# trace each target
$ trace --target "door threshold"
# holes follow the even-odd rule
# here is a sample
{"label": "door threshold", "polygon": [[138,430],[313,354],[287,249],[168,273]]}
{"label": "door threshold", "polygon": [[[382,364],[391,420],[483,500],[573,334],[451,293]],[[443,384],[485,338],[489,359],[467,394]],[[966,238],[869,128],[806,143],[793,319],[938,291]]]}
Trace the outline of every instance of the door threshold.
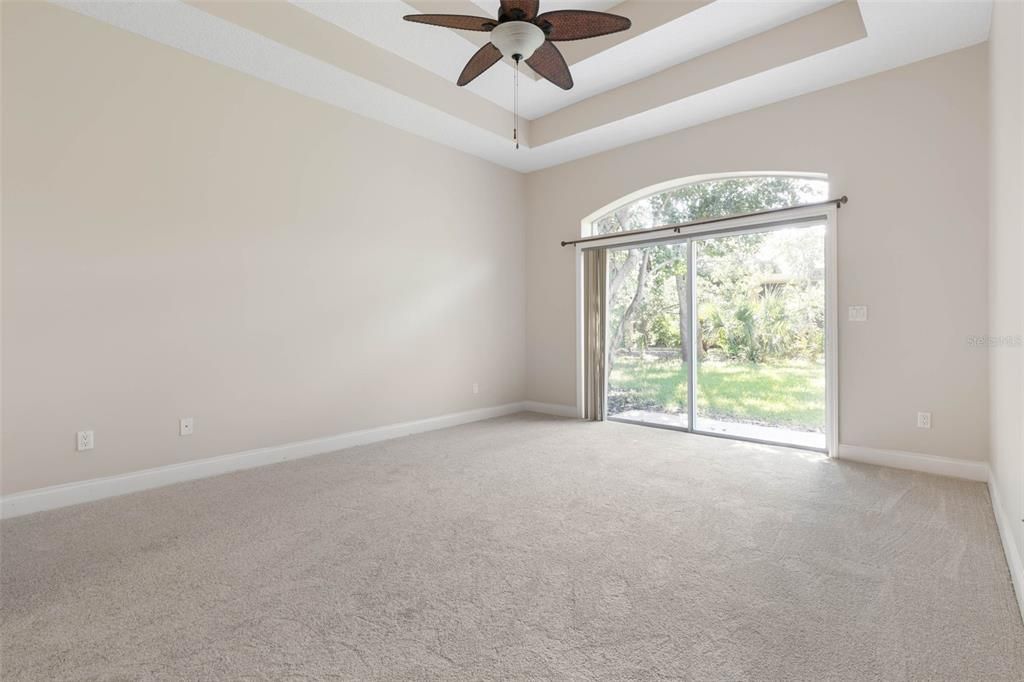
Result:
{"label": "door threshold", "polygon": [[703,436],[774,446],[813,452],[828,455],[827,447],[817,447],[780,441],[774,441],[743,436],[739,435],[693,429],[685,426],[663,423],[651,422],[612,416],[608,416],[605,420],[640,426],[669,430]]}

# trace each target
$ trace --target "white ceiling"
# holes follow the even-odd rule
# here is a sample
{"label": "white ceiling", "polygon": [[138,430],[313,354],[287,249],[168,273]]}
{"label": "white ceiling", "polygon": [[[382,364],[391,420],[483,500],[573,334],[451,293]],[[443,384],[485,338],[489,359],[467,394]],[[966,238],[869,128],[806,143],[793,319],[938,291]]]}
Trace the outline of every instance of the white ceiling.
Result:
{"label": "white ceiling", "polygon": [[[715,0],[653,26],[571,64],[576,87],[567,93],[543,80],[520,78],[520,112],[532,122],[525,125],[527,141],[533,128],[538,144],[514,150],[500,112],[511,107],[512,68],[502,61],[463,90],[453,82],[477,46],[456,32],[402,21],[401,16],[420,12],[404,2],[381,0],[374,2],[293,0],[280,16],[296,20],[290,26],[268,23],[258,31],[227,19],[198,0],[138,0],[134,2],[55,0],[56,4],[278,85],[520,171],[535,170],[886,70],[987,40],[992,0],[847,1],[841,8],[835,0]],[[339,51],[329,60],[303,41],[303,18],[313,15],[330,23]],[[570,7],[644,13],[643,0],[543,1],[541,12]],[[482,15],[496,15],[497,1],[473,0]],[[665,78],[679,86],[679,98],[666,101]],[[252,12],[266,12],[268,0],[253,0]],[[244,0],[232,6],[244,13]]]}
{"label": "white ceiling", "polygon": [[[734,0],[720,0],[571,66],[576,86],[567,92],[544,80],[520,79],[520,112],[526,119],[533,119],[744,38],[770,29],[836,3],[841,0],[802,0],[749,2],[739,3]],[[288,0],[293,4],[453,82],[478,48],[456,32],[402,21],[402,16],[420,12],[403,2],[324,2],[320,0]],[[513,97],[513,67],[503,60],[467,86],[469,90],[510,111]],[[573,2],[543,3],[541,11],[548,11],[553,5],[572,6]],[[606,1],[590,4],[611,8],[617,3]],[[477,0],[476,5],[488,4],[483,0]]]}

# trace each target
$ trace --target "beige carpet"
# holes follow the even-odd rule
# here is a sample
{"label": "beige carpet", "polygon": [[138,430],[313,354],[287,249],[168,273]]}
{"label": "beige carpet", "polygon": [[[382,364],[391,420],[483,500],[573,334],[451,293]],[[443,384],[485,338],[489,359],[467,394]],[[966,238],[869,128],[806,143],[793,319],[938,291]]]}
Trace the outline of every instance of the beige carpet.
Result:
{"label": "beige carpet", "polygon": [[1024,636],[985,485],[824,459],[816,455],[623,424],[589,424],[524,414],[7,521],[2,524],[2,679],[520,679],[871,680],[1024,680]]}

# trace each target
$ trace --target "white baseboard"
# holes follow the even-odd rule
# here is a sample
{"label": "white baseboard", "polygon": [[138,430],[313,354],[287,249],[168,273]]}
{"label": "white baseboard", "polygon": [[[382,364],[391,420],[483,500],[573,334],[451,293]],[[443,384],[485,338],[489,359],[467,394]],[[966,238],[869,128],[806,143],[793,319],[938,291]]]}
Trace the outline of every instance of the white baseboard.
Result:
{"label": "white baseboard", "polygon": [[112,476],[47,487],[0,497],[0,518],[9,518],[163,486],[305,457],[332,452],[352,447],[531,410],[528,403],[518,402],[340,434],[327,437],[251,450]]}
{"label": "white baseboard", "polygon": [[987,462],[937,456],[897,450],[882,450],[857,446],[840,444],[838,458],[840,459],[921,472],[982,482],[989,481],[989,467]]}
{"label": "white baseboard", "polygon": [[989,491],[997,526],[999,531],[1022,619],[1024,622],[1024,561],[1016,542],[1012,530],[1014,517],[1006,512],[1001,503],[997,486],[994,479],[990,478],[988,482]]}
{"label": "white baseboard", "polygon": [[579,418],[579,412],[575,406],[570,405],[554,404],[531,401],[525,401],[522,408],[527,411],[570,418]]}

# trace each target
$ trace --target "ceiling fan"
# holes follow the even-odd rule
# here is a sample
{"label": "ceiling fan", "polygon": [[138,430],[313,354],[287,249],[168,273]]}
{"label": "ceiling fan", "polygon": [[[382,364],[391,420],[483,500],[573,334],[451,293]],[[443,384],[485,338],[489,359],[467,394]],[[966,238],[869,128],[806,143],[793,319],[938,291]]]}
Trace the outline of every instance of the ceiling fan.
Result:
{"label": "ceiling fan", "polygon": [[[456,83],[460,86],[467,85],[504,56],[512,59],[516,64],[515,115],[518,119],[518,68],[520,61],[525,61],[536,73],[564,90],[572,89],[574,83],[567,63],[553,42],[577,40],[601,36],[629,29],[632,23],[628,18],[608,13],[585,10],[557,10],[538,15],[540,0],[500,0],[497,20],[484,17],[447,14],[430,14],[408,15],[403,18],[408,21],[455,29],[490,33],[490,41],[474,54],[462,71]],[[514,140],[518,137],[514,129]]]}

